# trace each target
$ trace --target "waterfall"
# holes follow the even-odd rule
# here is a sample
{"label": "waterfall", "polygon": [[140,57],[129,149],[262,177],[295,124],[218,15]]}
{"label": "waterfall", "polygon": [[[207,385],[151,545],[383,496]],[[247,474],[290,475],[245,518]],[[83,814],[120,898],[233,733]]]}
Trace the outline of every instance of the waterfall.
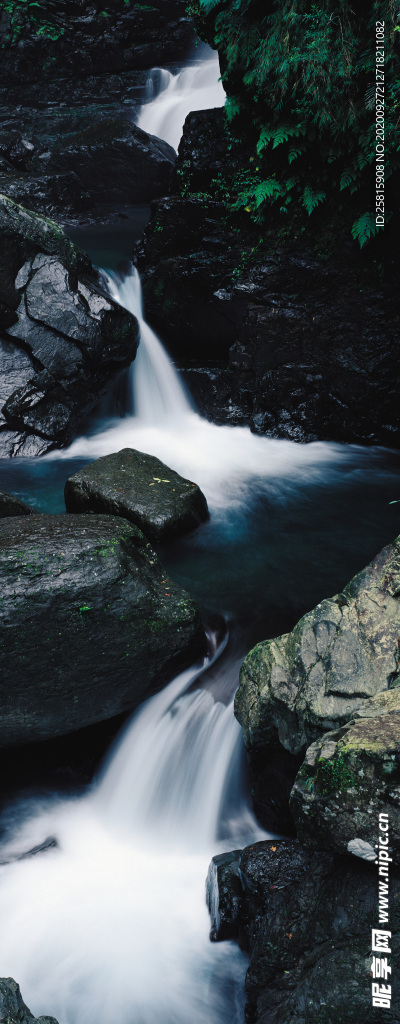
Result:
{"label": "waterfall", "polygon": [[15,857],[52,834],[59,846],[37,856],[15,861],[0,869],[0,959],[3,974],[18,977],[25,998],[35,1014],[54,1014],[61,1024],[180,1024],[241,1024],[243,1017],[243,985],[246,960],[232,942],[212,947],[208,940],[209,922],[206,909],[204,887],[209,859],[217,851],[262,837],[239,784],[242,737],[229,704],[226,708],[201,688],[201,669],[185,672],[139,710],[112,752],[96,787],[85,798],[40,808],[2,850],[2,860]]}
{"label": "waterfall", "polygon": [[140,277],[135,267],[130,274],[125,277],[111,271],[101,274],[111,296],[133,314],[139,322],[140,334],[140,344],[136,359],[132,364],[129,373],[128,399],[126,412],[136,416],[142,423],[157,425],[169,418],[179,418],[193,411],[193,404],[160,341],[144,319]]}
{"label": "waterfall", "polygon": [[204,492],[212,512],[231,510],[241,504],[245,507],[249,497],[249,487],[253,481],[258,489],[267,487],[274,491],[274,500],[281,494],[297,488],[301,481],[318,482],[326,478],[327,465],[331,464],[331,472],[353,458],[351,448],[328,442],[314,442],[305,444],[254,435],[248,427],[221,426],[208,421],[195,412],[194,404],[178,373],[158,338],[143,318],[140,278],[135,267],[128,273],[102,272],[103,281],[112,298],[133,313],[138,318],[140,329],[140,342],[137,355],[128,372],[125,415],[104,413],[104,407],[86,435],[77,438],[69,448],[47,454],[46,460],[81,457],[95,458],[129,447],[154,455],[184,476],[196,481]]}
{"label": "waterfall", "polygon": [[139,113],[137,125],[149,134],[154,135],[167,141],[174,149],[178,149],[185,119],[191,111],[223,106],[226,98],[222,84],[219,79],[220,74],[218,55],[207,48],[210,55],[191,65],[174,75],[163,69],[153,68],[150,74],[146,88],[146,100]]}

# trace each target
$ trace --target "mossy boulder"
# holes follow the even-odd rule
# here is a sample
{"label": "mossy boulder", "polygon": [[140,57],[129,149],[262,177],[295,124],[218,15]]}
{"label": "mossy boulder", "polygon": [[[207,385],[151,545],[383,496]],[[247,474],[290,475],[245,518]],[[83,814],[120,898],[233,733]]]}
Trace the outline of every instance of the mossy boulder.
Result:
{"label": "mossy boulder", "polygon": [[341,727],[350,721],[368,698],[394,685],[399,678],[400,589],[400,537],[382,550],[370,565],[353,578],[340,594],[323,601],[302,618],[291,633],[259,644],[252,650],[243,663],[235,704],[235,713],[243,728],[246,745],[250,751],[264,751],[279,737],[280,744],[293,754],[299,754],[324,733]]}
{"label": "mossy boulder", "polygon": [[157,556],[140,531],[123,519],[110,516],[44,515],[3,519],[0,524],[0,709],[0,746],[10,746],[59,736],[134,708],[205,652],[205,638],[198,613],[189,595],[168,578]]}
{"label": "mossy boulder", "polygon": [[67,512],[85,512],[106,513],[122,516],[140,528],[153,543],[169,540],[192,529],[208,518],[208,509],[206,499],[198,486],[169,468],[157,458],[126,447],[118,453],[103,457],[83,468],[67,480],[65,487],[65,500]]}
{"label": "mossy boulder", "polygon": [[19,985],[15,982],[13,978],[0,978],[0,1024],[58,1024],[54,1017],[44,1016],[35,1018],[24,1002],[22,998]]}
{"label": "mossy boulder", "polygon": [[342,729],[328,733],[310,746],[291,793],[290,806],[300,840],[309,846],[326,848],[342,853],[360,851],[373,859],[379,836],[379,814],[388,814],[390,854],[394,861],[400,863],[400,687],[384,692],[369,700],[355,713],[354,720]]}
{"label": "mossy boulder", "polygon": [[37,455],[71,440],[84,416],[97,404],[99,397],[135,357],[139,333],[136,319],[104,293],[101,282],[88,257],[73,245],[61,228],[50,220],[22,208],[4,196],[0,196],[0,243],[2,254],[0,265],[0,455]]}

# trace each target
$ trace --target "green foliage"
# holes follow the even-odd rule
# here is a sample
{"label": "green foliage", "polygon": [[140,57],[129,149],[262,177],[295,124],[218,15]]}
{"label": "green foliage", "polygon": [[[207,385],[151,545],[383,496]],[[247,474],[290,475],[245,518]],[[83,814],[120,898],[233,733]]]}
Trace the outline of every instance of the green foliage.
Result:
{"label": "green foliage", "polygon": [[368,211],[355,220],[352,227],[352,237],[357,240],[362,248],[370,238],[374,236],[378,230],[375,221],[375,217]]}
{"label": "green foliage", "polygon": [[[242,153],[242,168],[231,181],[231,206],[236,209],[244,208],[257,223],[287,214],[289,203],[292,223],[304,231],[309,217],[330,217],[346,223],[353,237],[362,248],[376,233],[374,192],[375,178],[376,21],[385,21],[385,180],[400,171],[400,63],[396,33],[400,31],[400,0],[371,0],[350,5],[347,0],[241,0],[190,0],[188,8],[207,37],[220,51],[223,82],[228,95],[226,110],[231,137],[237,140],[231,151],[239,160]],[[246,166],[257,161],[257,169]]]}
{"label": "green foliage", "polygon": [[57,10],[57,0],[43,0],[39,2],[35,0],[0,0],[0,14],[8,15],[9,29],[5,42],[18,43],[24,28],[28,25],[35,31],[36,35],[41,36],[51,41],[56,41],[63,35],[65,31],[60,22]]}
{"label": "green foliage", "polygon": [[344,792],[353,787],[357,784],[356,778],[348,764],[343,754],[336,754],[333,759],[319,758],[313,786],[321,795],[327,795],[334,791]]}

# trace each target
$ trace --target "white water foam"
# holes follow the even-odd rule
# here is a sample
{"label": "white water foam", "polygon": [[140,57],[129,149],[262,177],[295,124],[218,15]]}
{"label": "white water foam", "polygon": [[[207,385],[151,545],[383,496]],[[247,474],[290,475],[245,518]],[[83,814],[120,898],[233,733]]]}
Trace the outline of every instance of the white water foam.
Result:
{"label": "white water foam", "polygon": [[197,483],[205,493],[211,510],[215,511],[247,501],[249,483],[253,481],[272,483],[276,491],[296,487],[301,483],[321,482],[348,460],[354,459],[354,447],[324,442],[303,444],[257,436],[247,427],[220,426],[206,420],[197,414],[190,396],[161,343],[143,317],[140,277],[134,267],[128,276],[110,272],[105,274],[104,279],[111,296],[138,318],[140,327],[140,342],[138,354],[130,369],[126,416],[96,421],[90,434],[77,438],[68,449],[51,453],[45,459],[84,457],[92,459],[130,447],[155,455],[173,469]]}
{"label": "white water foam", "polygon": [[192,64],[175,75],[164,69],[155,68],[151,70],[146,89],[146,100],[139,113],[137,125],[145,131],[167,141],[174,149],[178,149],[185,120],[190,111],[224,106],[226,95],[221,82],[218,55],[207,48],[207,58]]}
{"label": "white water foam", "polygon": [[26,1001],[35,1014],[53,1014],[61,1024],[178,1024],[242,1024],[245,959],[233,943],[212,946],[208,941],[209,922],[205,903],[204,886],[209,859],[219,848],[229,849],[262,836],[240,787],[241,734],[230,708],[214,702],[210,694],[203,691],[186,692],[199,673],[189,670],[143,706],[117,745],[96,788],[83,799],[50,806],[31,818],[1,853],[4,860],[32,847],[54,834],[60,847],[0,868],[0,959],[2,974],[17,977]]}

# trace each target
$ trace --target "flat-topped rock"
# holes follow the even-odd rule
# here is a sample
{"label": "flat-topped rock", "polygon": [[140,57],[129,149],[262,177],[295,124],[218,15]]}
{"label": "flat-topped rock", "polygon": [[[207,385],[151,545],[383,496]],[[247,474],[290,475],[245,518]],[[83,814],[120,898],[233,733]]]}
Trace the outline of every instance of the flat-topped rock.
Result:
{"label": "flat-topped rock", "polygon": [[118,453],[102,457],[79,471],[67,480],[65,487],[65,500],[67,512],[83,512],[106,513],[123,517],[138,526],[151,541],[159,543],[176,537],[194,528],[207,519],[209,514],[205,496],[196,484],[182,477],[155,457],[126,447]]}
{"label": "flat-topped rock", "polygon": [[3,519],[0,524],[0,745],[5,747],[52,738],[113,717],[136,706],[205,653],[205,638],[198,612],[188,594],[170,580],[143,533],[120,517],[102,516],[40,515]]}

